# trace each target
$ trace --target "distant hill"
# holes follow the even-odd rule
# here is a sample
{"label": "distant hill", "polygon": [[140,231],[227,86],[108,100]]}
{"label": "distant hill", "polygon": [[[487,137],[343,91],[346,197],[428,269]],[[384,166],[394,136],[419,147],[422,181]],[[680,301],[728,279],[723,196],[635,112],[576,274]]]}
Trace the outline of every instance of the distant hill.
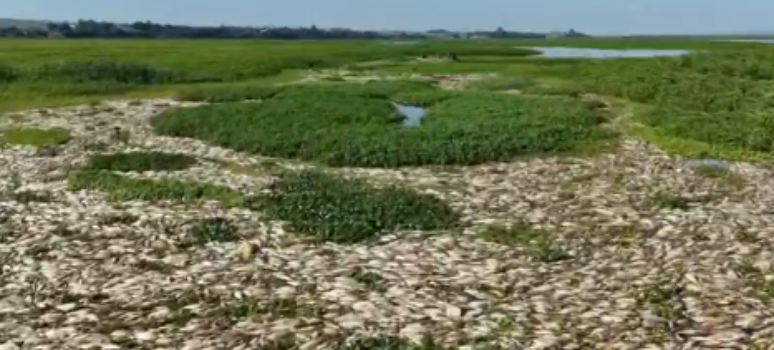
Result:
{"label": "distant hill", "polygon": [[15,27],[22,29],[39,28],[46,28],[50,21],[38,20],[11,19],[9,18],[0,18],[0,28],[4,28]]}

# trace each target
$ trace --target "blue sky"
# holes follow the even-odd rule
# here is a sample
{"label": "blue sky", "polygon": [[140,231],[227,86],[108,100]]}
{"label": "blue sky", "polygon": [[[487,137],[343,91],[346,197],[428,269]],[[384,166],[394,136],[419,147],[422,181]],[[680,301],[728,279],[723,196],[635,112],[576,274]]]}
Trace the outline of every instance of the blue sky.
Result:
{"label": "blue sky", "polygon": [[343,27],[377,29],[406,29],[421,30],[439,28],[458,30],[493,29],[499,26],[512,30],[539,31],[566,30],[570,28],[594,34],[671,33],[718,33],[758,31],[774,31],[774,0],[503,0],[222,0],[1,0],[0,17],[27,19],[73,20],[81,18],[125,22],[148,20],[165,23],[211,25],[229,24],[240,25],[273,25],[333,27]]}

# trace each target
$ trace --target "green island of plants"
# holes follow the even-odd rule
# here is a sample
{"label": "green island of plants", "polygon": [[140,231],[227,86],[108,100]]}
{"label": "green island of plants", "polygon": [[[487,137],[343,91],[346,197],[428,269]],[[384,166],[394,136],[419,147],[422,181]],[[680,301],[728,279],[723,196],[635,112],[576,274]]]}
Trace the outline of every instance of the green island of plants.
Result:
{"label": "green island of plants", "polygon": [[575,152],[608,141],[611,135],[599,126],[605,122],[588,103],[564,97],[517,96],[485,92],[452,93],[416,88],[413,100],[421,99],[428,108],[428,114],[419,127],[403,127],[403,119],[385,95],[401,96],[396,90],[369,88],[368,84],[326,85],[322,84],[284,89],[261,103],[228,103],[192,108],[170,110],[152,121],[155,131],[162,135],[196,138],[236,150],[269,156],[318,162],[332,166],[387,167],[426,165],[469,165],[487,162],[512,160],[516,157]]}
{"label": "green island of plants", "polygon": [[22,145],[26,145],[38,147],[44,147],[61,145],[67,143],[71,138],[69,130],[62,128],[44,128],[18,127],[9,128],[0,131],[0,144]]}
{"label": "green island of plants", "polygon": [[287,173],[271,185],[269,193],[255,199],[252,204],[277,219],[287,221],[294,231],[309,235],[322,242],[355,243],[376,239],[383,233],[400,230],[436,230],[454,228],[459,218],[455,211],[437,197],[418,193],[413,190],[394,186],[388,187],[376,188],[360,180],[346,179],[314,171],[303,171],[295,173]]}
{"label": "green island of plants", "polygon": [[95,154],[90,157],[87,164],[84,169],[89,170],[103,170],[123,172],[129,172],[134,171],[138,172],[149,171],[169,171],[184,170],[189,168],[197,163],[196,158],[184,154],[168,153],[156,151],[149,151],[143,152],[138,151],[132,152],[106,154]]}
{"label": "green island of plants", "polygon": [[217,201],[228,207],[234,207],[243,205],[245,200],[241,193],[226,187],[202,183],[166,179],[156,180],[128,177],[105,170],[81,170],[72,175],[69,180],[69,189],[74,190],[92,190],[106,192],[110,200],[119,202],[124,201],[162,201],[167,200],[185,204],[192,204],[203,201]]}

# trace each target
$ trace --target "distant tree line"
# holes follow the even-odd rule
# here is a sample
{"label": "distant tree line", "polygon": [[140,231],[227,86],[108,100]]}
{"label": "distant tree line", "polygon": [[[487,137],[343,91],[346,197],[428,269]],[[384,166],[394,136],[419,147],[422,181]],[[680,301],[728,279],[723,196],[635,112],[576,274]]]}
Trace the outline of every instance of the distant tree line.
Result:
{"label": "distant tree line", "polygon": [[[252,27],[220,26],[216,27],[173,25],[153,23],[148,21],[123,24],[90,20],[80,20],[72,23],[48,23],[46,27],[10,27],[0,28],[0,37],[23,38],[174,38],[219,39],[245,39],[245,38],[290,40],[295,39],[413,39],[436,38],[544,38],[549,34],[512,32],[498,28],[493,31],[481,31],[462,33],[439,30],[423,32],[385,32],[339,28],[320,29],[315,26],[305,27]],[[570,30],[571,36],[583,35],[572,30]]]}

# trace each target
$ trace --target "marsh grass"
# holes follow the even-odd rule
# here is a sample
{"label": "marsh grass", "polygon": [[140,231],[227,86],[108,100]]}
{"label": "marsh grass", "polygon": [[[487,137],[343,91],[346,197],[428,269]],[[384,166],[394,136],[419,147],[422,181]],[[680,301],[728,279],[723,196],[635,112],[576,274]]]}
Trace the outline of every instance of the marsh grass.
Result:
{"label": "marsh grass", "polygon": [[[611,60],[598,61],[577,59],[567,60],[531,59],[535,51],[516,49],[514,42],[506,40],[428,41],[415,45],[389,45],[368,41],[310,41],[288,42],[243,40],[213,41],[87,40],[65,41],[13,40],[0,43],[0,83],[0,107],[3,111],[81,103],[95,97],[154,96],[180,95],[182,99],[228,102],[249,99],[270,99],[276,92],[267,86],[297,78],[313,63],[316,68],[333,68],[349,65],[354,69],[371,69],[373,75],[396,73],[499,73],[501,78],[474,84],[473,88],[496,91],[515,88],[526,94],[576,96],[582,93],[593,93],[658,107],[649,113],[637,113],[626,130],[671,152],[686,155],[710,154],[724,159],[755,160],[770,159],[772,122],[769,116],[774,109],[774,70],[770,63],[774,53],[762,45],[686,40],[650,40],[646,39],[608,40],[519,40],[519,45],[613,48],[648,47],[701,49],[704,53],[672,58]],[[417,165],[438,155],[433,145],[412,141],[429,135],[411,136],[411,141],[389,133],[378,132],[389,136],[361,154],[346,149],[330,161],[355,164],[368,163],[351,159],[378,159],[370,163]],[[391,99],[401,95],[405,101],[424,106],[439,105],[456,101],[403,86],[396,90],[360,86],[361,97]],[[394,144],[410,144],[414,153],[430,153],[407,161],[407,156],[378,158],[378,154],[388,154]],[[438,63],[416,62],[417,56],[454,52],[463,61]],[[296,125],[303,125],[301,120],[313,116],[308,112],[293,119]],[[341,82],[323,82],[346,89],[355,90]],[[313,152],[307,150],[308,159],[322,160]],[[353,137],[355,141],[366,142],[369,136]],[[554,118],[556,122],[570,124],[566,119]],[[462,162],[456,155],[448,162]],[[468,137],[471,131],[455,131]],[[296,145],[305,140],[293,139]],[[223,82],[234,83],[233,88]]]}
{"label": "marsh grass", "polygon": [[441,90],[434,90],[430,91],[425,91],[403,92],[393,95],[392,99],[399,103],[407,105],[422,107],[428,107],[456,97],[460,97],[465,96],[465,92]]}
{"label": "marsh grass", "polygon": [[523,77],[519,78],[515,77],[498,77],[500,78],[486,79],[474,82],[470,86],[470,88],[483,90],[494,91],[521,90],[534,86],[538,84],[535,80],[529,77]]}
{"label": "marsh grass", "polygon": [[375,240],[382,234],[402,230],[437,230],[453,228],[457,225],[458,214],[440,199],[430,195],[420,194],[412,190],[398,187],[390,187],[376,188],[360,180],[345,179],[315,171],[308,170],[297,173],[286,173],[278,180],[270,186],[269,193],[257,198],[255,205],[276,219],[286,221],[292,230],[310,236],[319,242],[357,243]]}
{"label": "marsh grass", "polygon": [[774,109],[711,113],[698,111],[691,111],[665,107],[652,109],[644,113],[638,114],[637,120],[656,129],[663,134],[684,139],[693,140],[731,149],[753,152],[770,153],[774,150],[774,119],[767,114]]}
{"label": "marsh grass", "polygon": [[67,129],[61,128],[50,128],[46,129],[26,127],[14,127],[9,129],[0,130],[0,144],[27,145],[38,147],[46,147],[62,145],[68,142],[71,138],[70,133]]}
{"label": "marsh grass", "polygon": [[16,81],[20,75],[18,70],[13,67],[4,64],[0,64],[0,83],[10,83]]}
{"label": "marsh grass", "polygon": [[221,80],[213,76],[206,77],[183,73],[139,63],[92,60],[86,61],[66,61],[47,63],[23,70],[21,79],[36,82],[88,83],[93,82],[112,82],[126,84],[138,84],[142,85],[213,81]]}
{"label": "marsh grass", "polygon": [[263,100],[275,96],[281,89],[274,86],[259,84],[251,84],[234,84],[225,86],[193,87],[184,90],[177,94],[177,99],[184,101],[194,101],[198,102],[202,101],[214,103],[229,102],[234,102],[250,100]]}
{"label": "marsh grass", "polygon": [[283,95],[297,96],[301,94],[319,94],[322,89],[339,94],[349,94],[363,97],[388,98],[402,92],[413,92],[433,90],[434,88],[430,83],[401,80],[375,80],[361,83],[331,82],[323,82],[303,84],[293,84],[280,86],[261,83],[241,83],[226,85],[192,87],[181,91],[178,95],[178,99],[186,101],[204,101],[216,103],[229,102],[236,102],[252,100],[264,100]]}
{"label": "marsh grass", "polygon": [[156,151],[136,151],[132,152],[105,154],[95,154],[90,157],[84,169],[87,170],[103,170],[124,172],[165,171],[175,171],[187,169],[197,164],[197,159],[189,155],[174,153],[168,153]]}
{"label": "marsh grass", "polygon": [[158,201],[169,200],[184,204],[192,204],[208,200],[217,201],[226,206],[239,206],[243,204],[244,200],[240,193],[229,188],[215,185],[193,182],[189,182],[165,179],[157,180],[131,178],[108,171],[102,170],[82,170],[71,176],[69,180],[69,186],[71,190],[92,190],[106,192],[112,201]]}
{"label": "marsh grass", "polygon": [[58,82],[54,83],[48,82],[19,82],[12,85],[0,86],[0,97],[4,97],[9,99],[17,97],[21,98],[27,96],[31,95],[39,99],[45,98],[47,99],[72,97],[113,95],[122,94],[137,90],[141,87],[136,84],[132,84],[109,82],[90,82],[78,83]]}
{"label": "marsh grass", "polygon": [[756,161],[769,158],[774,146],[772,135],[774,124],[770,115],[774,108],[774,87],[771,83],[772,69],[763,62],[774,57],[770,51],[745,49],[734,53],[720,51],[697,54],[682,57],[645,60],[622,60],[606,62],[588,62],[577,65],[573,73],[564,72],[565,77],[572,77],[584,91],[625,99],[646,106],[635,113],[634,124],[627,127],[630,132],[670,152],[688,156],[711,156],[717,158],[733,160]]}
{"label": "marsh grass", "polygon": [[0,109],[9,110],[77,103],[90,97],[122,97],[126,95],[173,96],[194,84],[209,82],[241,82],[258,79],[271,84],[298,77],[300,71],[306,71],[312,64],[316,68],[333,68],[360,62],[380,61],[400,61],[426,54],[441,52],[454,52],[459,56],[501,55],[515,58],[535,53],[529,50],[516,49],[508,42],[462,42],[430,41],[417,45],[385,45],[372,41],[301,41],[209,40],[198,41],[112,40],[95,40],[85,39],[72,41],[11,40],[0,43],[0,62],[9,62],[0,66]]}
{"label": "marsh grass", "polygon": [[[259,104],[223,104],[171,110],[153,119],[152,124],[157,133],[168,136],[196,138],[236,150],[267,156],[317,162],[332,166],[393,167],[420,165],[471,165],[494,161],[507,161],[522,156],[572,154],[609,141],[613,136],[598,126],[606,121],[592,108],[581,101],[559,97],[546,98],[513,96],[487,92],[456,94],[451,97],[439,91],[421,127],[407,128],[401,125],[403,119],[384,96],[391,94],[394,84],[337,84],[304,86],[286,90]],[[425,103],[430,103],[428,97],[422,97]]]}
{"label": "marsh grass", "polygon": [[631,123],[624,126],[628,133],[652,144],[671,154],[676,154],[681,155],[687,158],[707,158],[722,159],[732,161],[764,162],[774,160],[770,153],[753,151],[740,149],[729,146],[718,145],[711,142],[704,142],[681,137],[678,135],[670,135],[663,132],[658,129],[639,123]]}

